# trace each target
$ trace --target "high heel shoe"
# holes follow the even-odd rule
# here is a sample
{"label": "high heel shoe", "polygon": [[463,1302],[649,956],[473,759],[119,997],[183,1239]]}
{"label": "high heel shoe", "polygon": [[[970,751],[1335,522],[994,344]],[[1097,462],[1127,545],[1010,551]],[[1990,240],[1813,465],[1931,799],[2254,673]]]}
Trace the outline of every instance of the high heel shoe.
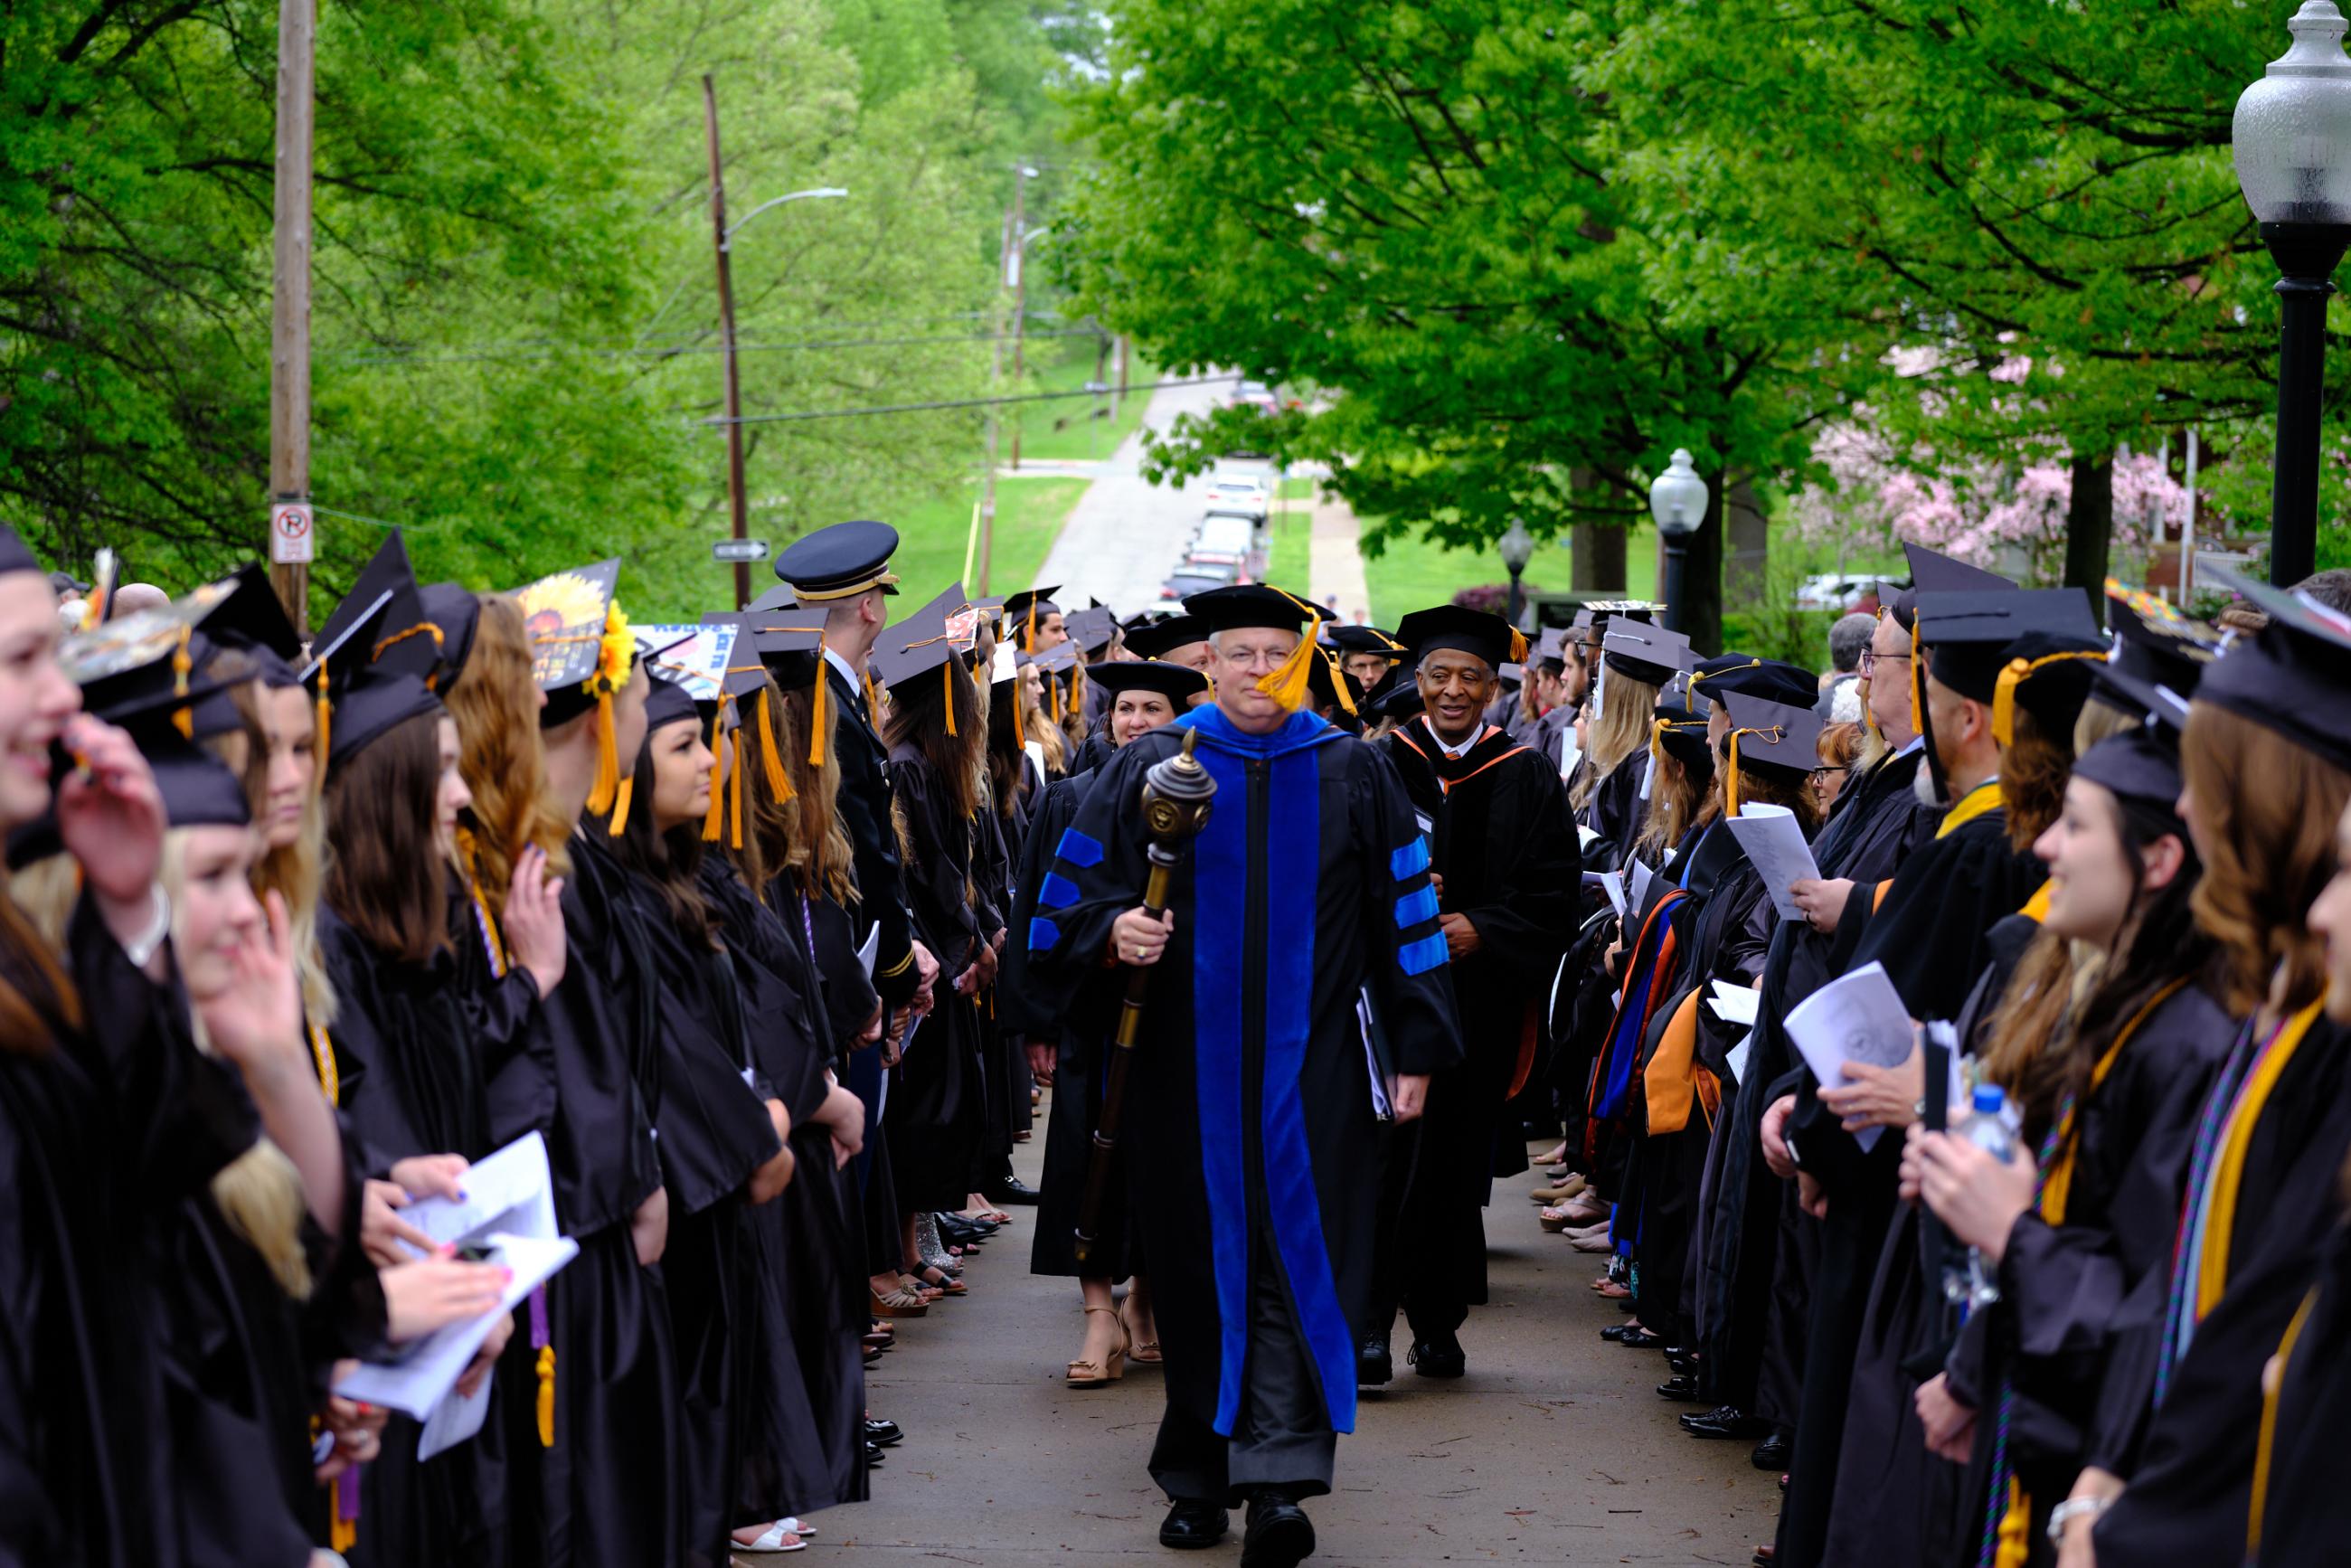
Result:
{"label": "high heel shoe", "polygon": [[959,1279],[963,1271],[960,1263],[945,1250],[934,1216],[925,1212],[917,1217],[915,1228],[916,1253],[922,1263],[951,1279]]}
{"label": "high heel shoe", "polygon": [[1071,1387],[1094,1387],[1120,1380],[1123,1374],[1129,1343],[1126,1328],[1115,1307],[1089,1305],[1082,1310],[1088,1314],[1101,1312],[1112,1315],[1119,1329],[1120,1343],[1107,1354],[1104,1362],[1099,1364],[1089,1360],[1072,1360],[1067,1366],[1066,1382]]}

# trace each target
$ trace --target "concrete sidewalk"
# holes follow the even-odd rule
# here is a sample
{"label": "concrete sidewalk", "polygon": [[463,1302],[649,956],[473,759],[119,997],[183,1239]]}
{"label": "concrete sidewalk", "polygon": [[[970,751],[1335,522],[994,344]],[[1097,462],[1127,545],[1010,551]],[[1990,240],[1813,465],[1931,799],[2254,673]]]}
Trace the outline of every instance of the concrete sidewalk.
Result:
{"label": "concrete sidewalk", "polygon": [[1369,618],[1370,597],[1359,540],[1359,521],[1343,501],[1318,495],[1313,504],[1309,549],[1309,578],[1311,597],[1319,603],[1334,606],[1343,622],[1355,622],[1359,615]]}
{"label": "concrete sidewalk", "polygon": [[[1475,1311],[1463,1333],[1470,1374],[1456,1385],[1423,1381],[1402,1367],[1407,1337],[1399,1329],[1397,1382],[1364,1396],[1358,1432],[1340,1443],[1337,1492],[1308,1503],[1321,1542],[1311,1565],[1435,1563],[1747,1564],[1753,1545],[1771,1540],[1779,1509],[1774,1478],[1749,1468],[1747,1443],[1701,1443],[1684,1437],[1653,1387],[1667,1375],[1660,1354],[1626,1351],[1596,1337],[1613,1316],[1587,1287],[1597,1270],[1557,1238],[1541,1234],[1522,1177],[1499,1184],[1487,1218],[1493,1305]],[[1004,1568],[1043,1563],[1228,1568],[1239,1558],[1240,1516],[1226,1543],[1207,1552],[1167,1552],[1155,1540],[1165,1503],[1144,1469],[1162,1407],[1159,1373],[1130,1369],[1122,1384],[1081,1393],[1062,1384],[1063,1363],[1079,1349],[1081,1319],[1074,1282],[1027,1273],[1032,1208],[1018,1217],[971,1264],[972,1296],[935,1305],[927,1318],[900,1324],[900,1345],[875,1369],[870,1404],[909,1432],[873,1479],[873,1500],[820,1516],[805,1564],[892,1565],[933,1561]],[[1046,1124],[1040,1112],[1036,1138],[1016,1152],[1023,1179],[1038,1181]]]}

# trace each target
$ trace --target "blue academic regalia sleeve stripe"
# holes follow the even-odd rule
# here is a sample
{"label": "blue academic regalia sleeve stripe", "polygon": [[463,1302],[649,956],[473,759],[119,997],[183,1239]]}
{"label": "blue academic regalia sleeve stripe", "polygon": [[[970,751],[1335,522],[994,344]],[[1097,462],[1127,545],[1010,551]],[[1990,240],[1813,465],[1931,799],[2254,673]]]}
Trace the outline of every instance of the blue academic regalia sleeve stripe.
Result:
{"label": "blue academic regalia sleeve stripe", "polygon": [[1400,930],[1437,918],[1439,912],[1438,901],[1433,888],[1425,884],[1409,894],[1397,899],[1395,907],[1395,926]]}
{"label": "blue academic regalia sleeve stripe", "polygon": [[1056,851],[1056,857],[1080,869],[1091,868],[1100,863],[1103,857],[1103,848],[1098,841],[1073,826],[1065,829]]}
{"label": "blue academic regalia sleeve stripe", "polygon": [[1425,841],[1416,837],[1405,845],[1393,852],[1391,857],[1392,877],[1397,881],[1403,881],[1427,869],[1430,860]]}
{"label": "blue academic regalia sleeve stripe", "polygon": [[1406,976],[1417,976],[1446,963],[1447,956],[1447,944],[1442,933],[1429,935],[1402,946],[1398,951],[1398,962]]}
{"label": "blue academic regalia sleeve stripe", "polygon": [[1047,951],[1058,946],[1061,936],[1057,924],[1051,919],[1042,916],[1033,916],[1030,923],[1028,945],[1032,952]]}
{"label": "blue academic regalia sleeve stripe", "polygon": [[1037,902],[1040,906],[1049,908],[1062,908],[1076,903],[1080,895],[1076,884],[1056,872],[1048,871],[1040,883]]}

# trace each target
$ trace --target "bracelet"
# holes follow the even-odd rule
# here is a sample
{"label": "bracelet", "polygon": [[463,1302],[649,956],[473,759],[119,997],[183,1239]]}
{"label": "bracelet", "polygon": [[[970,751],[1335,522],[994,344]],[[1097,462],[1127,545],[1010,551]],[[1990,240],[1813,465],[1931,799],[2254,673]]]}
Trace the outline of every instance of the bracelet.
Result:
{"label": "bracelet", "polygon": [[170,935],[172,913],[171,903],[162,885],[158,883],[150,884],[150,916],[147,924],[135,937],[120,940],[120,945],[134,967],[143,969]]}
{"label": "bracelet", "polygon": [[2047,1538],[2052,1544],[2062,1545],[2065,1528],[2075,1518],[2088,1516],[2095,1519],[2108,1510],[2115,1500],[2110,1497],[2083,1497],[2064,1500],[2052,1509],[2046,1529]]}

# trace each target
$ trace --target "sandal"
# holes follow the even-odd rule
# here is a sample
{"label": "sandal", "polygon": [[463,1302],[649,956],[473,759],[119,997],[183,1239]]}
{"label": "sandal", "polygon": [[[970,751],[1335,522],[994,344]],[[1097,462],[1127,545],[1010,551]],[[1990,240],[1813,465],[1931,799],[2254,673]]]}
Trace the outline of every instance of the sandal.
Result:
{"label": "sandal", "polygon": [[1072,1387],[1096,1387],[1123,1378],[1128,1346],[1128,1336],[1124,1322],[1115,1308],[1090,1305],[1083,1308],[1085,1313],[1107,1312],[1113,1315],[1120,1330],[1121,1344],[1108,1353],[1105,1362],[1100,1364],[1088,1360],[1073,1360],[1067,1364],[1065,1381]]}
{"label": "sandal", "polygon": [[761,1554],[799,1552],[806,1549],[806,1542],[793,1532],[785,1528],[785,1521],[771,1524],[751,1542],[729,1540],[731,1550],[737,1552]]}
{"label": "sandal", "polygon": [[1165,1362],[1158,1339],[1137,1340],[1134,1326],[1127,1321],[1123,1301],[1120,1307],[1120,1325],[1128,1341],[1128,1356],[1137,1365],[1160,1365]]}
{"label": "sandal", "polygon": [[944,1291],[931,1286],[916,1279],[911,1274],[902,1273],[899,1278],[899,1285],[901,1289],[916,1296],[926,1305],[940,1300],[945,1294]]}
{"label": "sandal", "polygon": [[877,1291],[872,1292],[872,1311],[879,1319],[918,1318],[926,1315],[927,1306],[919,1294],[902,1281],[898,1287],[886,1294]]}
{"label": "sandal", "polygon": [[1539,1219],[1541,1228],[1545,1232],[1557,1234],[1566,1230],[1575,1222],[1566,1209],[1554,1207],[1545,1207],[1540,1211]]}
{"label": "sandal", "polygon": [[961,1297],[968,1294],[968,1285],[959,1278],[946,1273],[934,1266],[925,1265],[914,1273],[914,1278],[930,1289],[948,1297]]}

